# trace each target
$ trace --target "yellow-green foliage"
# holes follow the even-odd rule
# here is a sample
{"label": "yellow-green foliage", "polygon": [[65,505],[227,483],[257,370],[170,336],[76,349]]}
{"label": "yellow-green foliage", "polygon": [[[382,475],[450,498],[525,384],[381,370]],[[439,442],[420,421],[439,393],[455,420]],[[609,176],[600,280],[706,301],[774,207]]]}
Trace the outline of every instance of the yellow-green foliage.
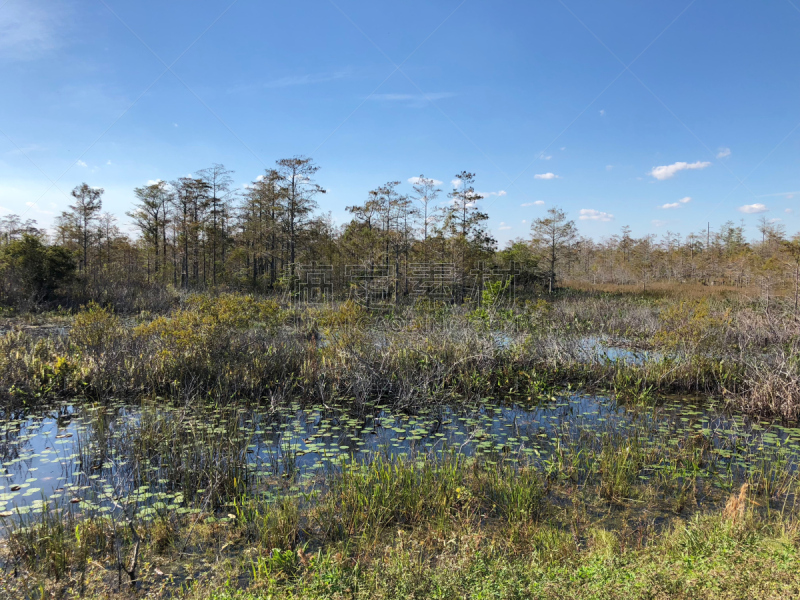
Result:
{"label": "yellow-green foliage", "polygon": [[348,300],[334,307],[324,307],[313,313],[312,316],[317,324],[323,328],[334,328],[359,326],[368,324],[369,315],[368,311],[362,306],[350,300]]}
{"label": "yellow-green foliage", "polygon": [[112,338],[120,334],[120,319],[108,309],[92,302],[76,315],[70,334],[71,340],[81,348],[97,348],[106,343]]}
{"label": "yellow-green foliage", "polygon": [[160,338],[164,345],[162,352],[167,356],[173,352],[195,352],[227,329],[244,329],[257,326],[275,328],[280,323],[281,310],[278,304],[271,300],[256,299],[252,296],[226,294],[214,297],[199,295],[192,295],[186,300],[185,307],[168,316],[162,316],[134,328],[134,336],[140,338]]}
{"label": "yellow-green foliage", "polygon": [[699,354],[707,352],[720,340],[730,323],[730,310],[714,312],[709,300],[704,298],[700,300],[687,300],[672,304],[668,304],[659,315],[660,326],[654,337],[654,342],[668,352],[683,352],[687,354]]}
{"label": "yellow-green foliage", "polygon": [[204,323],[218,324],[239,329],[259,325],[271,328],[277,326],[280,322],[282,314],[277,302],[269,299],[257,298],[251,295],[231,294],[225,294],[214,296],[195,294],[187,298],[185,304],[185,311],[198,313]]}

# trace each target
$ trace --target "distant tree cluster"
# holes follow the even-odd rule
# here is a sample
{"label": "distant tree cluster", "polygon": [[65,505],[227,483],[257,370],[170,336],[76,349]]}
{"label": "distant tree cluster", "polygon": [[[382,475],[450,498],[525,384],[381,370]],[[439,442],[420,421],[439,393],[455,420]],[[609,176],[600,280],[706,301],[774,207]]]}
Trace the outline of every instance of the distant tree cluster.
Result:
{"label": "distant tree cluster", "polygon": [[761,287],[767,295],[789,286],[797,294],[800,283],[800,238],[788,239],[782,226],[762,219],[759,226],[760,239],[747,242],[743,226],[726,223],[719,230],[681,236],[668,232],[659,240],[650,234],[636,239],[625,226],[619,235],[598,241],[581,237],[566,213],[556,207],[532,223],[530,238],[514,240],[501,251],[487,228],[488,216],[480,207],[483,196],[475,190],[475,174],[465,171],[456,174],[453,187],[446,195],[436,181],[422,175],[413,179],[412,194],[401,193],[395,180],[367,192],[364,201],[347,207],[352,220],[339,226],[319,210],[318,198],[327,192],[315,181],[319,167],[308,157],[293,157],[279,160],[242,190],[233,189],[232,171],[218,164],[172,181],[156,181],[134,189],[129,215],[139,234],[132,238],[121,231],[114,216],[102,210],[103,189],[83,183],[72,191],[73,203],[58,217],[51,233],[13,215],[0,218],[0,301],[17,306],[59,302],[110,301],[168,287],[188,290],[223,287],[266,293],[292,291],[299,265],[318,264],[333,266],[331,286],[347,292],[346,269],[355,264],[370,273],[393,272],[391,296],[398,300],[409,293],[409,275],[418,263],[451,265],[454,275],[454,301],[466,300],[471,275],[482,268],[515,269],[518,287],[553,292],[565,278],[600,284],[639,284],[644,289],[653,282],[692,282]]}

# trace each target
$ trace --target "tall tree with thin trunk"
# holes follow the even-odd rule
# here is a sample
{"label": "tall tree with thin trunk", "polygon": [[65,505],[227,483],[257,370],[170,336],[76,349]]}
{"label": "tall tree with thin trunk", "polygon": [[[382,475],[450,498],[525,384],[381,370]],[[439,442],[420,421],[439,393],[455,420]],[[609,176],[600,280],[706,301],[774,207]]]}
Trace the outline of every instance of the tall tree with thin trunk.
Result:
{"label": "tall tree with thin trunk", "polygon": [[218,252],[223,253],[222,262],[224,266],[224,255],[227,239],[226,226],[232,192],[231,188],[233,181],[231,175],[234,171],[226,169],[223,164],[215,164],[211,167],[197,171],[200,178],[206,183],[208,192],[208,207],[210,215],[208,226],[212,257],[212,285],[216,286],[218,266]]}
{"label": "tall tree with thin trunk", "polygon": [[93,223],[97,218],[102,207],[102,196],[105,190],[101,188],[94,188],[85,183],[74,188],[71,193],[76,202],[69,206],[73,213],[82,251],[82,256],[80,264],[80,271],[84,273],[87,271],[90,240],[93,233]]}
{"label": "tall tree with thin trunk", "polygon": [[289,259],[291,275],[294,276],[298,239],[310,222],[313,212],[318,206],[314,199],[317,194],[326,192],[323,188],[314,182],[313,178],[319,169],[309,157],[297,156],[292,158],[277,160],[277,171],[281,180],[281,185],[284,190],[282,212],[284,224],[289,246]]}
{"label": "tall tree with thin trunk", "polygon": [[546,251],[548,287],[551,294],[556,286],[556,269],[559,262],[577,235],[577,231],[574,221],[568,220],[565,212],[556,206],[548,210],[548,217],[535,219],[532,225],[532,241],[534,246]]}
{"label": "tall tree with thin trunk", "polygon": [[435,201],[441,189],[437,187],[437,183],[435,180],[426,178],[423,174],[413,180],[413,187],[415,194],[412,199],[420,205],[419,213],[422,219],[422,230],[423,236],[422,240],[423,262],[427,262],[428,258],[428,246],[429,228],[436,216],[431,210],[431,206],[435,205]]}

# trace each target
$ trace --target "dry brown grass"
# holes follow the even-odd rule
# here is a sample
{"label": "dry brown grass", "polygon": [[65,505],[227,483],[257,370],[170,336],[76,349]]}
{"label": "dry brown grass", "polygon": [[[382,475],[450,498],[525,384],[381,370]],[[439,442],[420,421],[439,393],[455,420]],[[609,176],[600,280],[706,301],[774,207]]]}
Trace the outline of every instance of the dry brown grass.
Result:
{"label": "dry brown grass", "polygon": [[713,297],[714,298],[757,298],[761,296],[761,290],[757,287],[741,287],[718,285],[704,285],[696,283],[659,282],[647,285],[645,290],[641,284],[596,284],[580,281],[566,281],[565,286],[573,290],[635,295],[645,293],[649,295],[676,298],[696,299]]}
{"label": "dry brown grass", "polygon": [[747,502],[748,483],[744,483],[740,489],[739,493],[731,495],[726,504],[723,514],[724,517],[735,522],[742,519],[745,513]]}

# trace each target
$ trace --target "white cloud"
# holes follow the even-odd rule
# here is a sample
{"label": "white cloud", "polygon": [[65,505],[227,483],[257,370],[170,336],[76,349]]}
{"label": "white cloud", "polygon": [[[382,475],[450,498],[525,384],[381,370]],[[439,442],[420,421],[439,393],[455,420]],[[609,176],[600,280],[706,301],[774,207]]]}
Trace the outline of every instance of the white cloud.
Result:
{"label": "white cloud", "polygon": [[487,192],[489,193],[481,192],[476,192],[477,194],[483,198],[491,197],[492,196],[503,197],[507,195],[507,192],[503,190],[499,190],[501,191],[493,192]]}
{"label": "white cloud", "polygon": [[173,123],[173,125],[176,129],[178,126],[178,124],[177,123]]}
{"label": "white cloud", "polygon": [[774,223],[778,222],[782,220],[781,218],[773,218],[769,220],[770,223]]}
{"label": "white cloud", "polygon": [[545,204],[545,202],[540,200],[539,200],[532,202],[524,203],[519,206],[523,207],[540,206],[541,206]]}
{"label": "white cloud", "polygon": [[78,166],[83,167],[87,167],[87,163],[82,160],[78,160],[75,164]]}
{"label": "white cloud", "polygon": [[551,172],[547,172],[549,173],[539,174],[535,174],[534,177],[536,179],[546,180],[550,180],[560,178],[560,177]]}
{"label": "white cloud", "polygon": [[712,164],[709,162],[704,162],[698,161],[694,163],[677,162],[670,165],[654,167],[648,174],[659,180],[664,180],[672,178],[678,171],[687,170],[704,169]]}
{"label": "white cloud", "polygon": [[523,224],[527,224],[527,220],[524,220],[524,219],[520,222]]}
{"label": "white cloud", "polygon": [[552,159],[552,155],[544,155],[544,153],[539,156],[540,161],[541,160],[550,160]]}
{"label": "white cloud", "polygon": [[680,208],[682,204],[687,204],[692,201],[691,197],[685,197],[673,203],[666,203],[659,208],[666,209],[675,209]]}
{"label": "white cloud", "polygon": [[602,108],[599,112],[600,116],[605,116],[605,110],[603,109]]}
{"label": "white cloud", "polygon": [[149,186],[152,185],[156,185],[162,182],[162,180],[160,179],[151,179],[147,181],[147,185]]}
{"label": "white cloud", "polygon": [[659,220],[652,220],[651,223],[656,227],[662,227],[668,224],[668,222],[667,221]]}
{"label": "white cloud", "polygon": [[560,147],[561,152],[562,151],[565,151],[566,149],[566,147]]}
{"label": "white cloud", "polygon": [[784,212],[788,214],[789,214],[793,213],[793,209],[789,208],[786,208]]}
{"label": "white cloud", "polygon": [[109,160],[107,160],[106,165],[110,166],[111,164],[112,166],[112,162],[109,158]]}
{"label": "white cloud", "polygon": [[731,151],[730,148],[720,148],[718,153],[716,157],[720,159],[725,158],[731,155]]}
{"label": "white cloud", "polygon": [[739,211],[746,214],[755,214],[762,213],[768,211],[768,208],[764,204],[757,203],[749,205],[745,205],[738,208]]}
{"label": "white cloud", "polygon": [[611,171],[614,167],[613,165],[607,165],[606,168],[607,171]]}
{"label": "white cloud", "polygon": [[505,222],[501,222],[499,227],[498,228],[499,231],[509,230],[513,228],[512,227],[507,225]]}
{"label": "white cloud", "polygon": [[452,180],[451,181],[451,185],[456,189],[460,187],[462,182],[460,179],[454,179]]}
{"label": "white cloud", "polygon": [[614,215],[605,212],[599,211],[592,209],[581,209],[579,219],[582,220],[590,220],[607,222],[614,220]]}
{"label": "white cloud", "polygon": [[[408,179],[409,180],[407,181],[413,185],[419,184],[421,180],[420,177],[412,177]],[[444,182],[434,179],[430,179],[431,182],[432,180],[433,185],[440,185]]]}

